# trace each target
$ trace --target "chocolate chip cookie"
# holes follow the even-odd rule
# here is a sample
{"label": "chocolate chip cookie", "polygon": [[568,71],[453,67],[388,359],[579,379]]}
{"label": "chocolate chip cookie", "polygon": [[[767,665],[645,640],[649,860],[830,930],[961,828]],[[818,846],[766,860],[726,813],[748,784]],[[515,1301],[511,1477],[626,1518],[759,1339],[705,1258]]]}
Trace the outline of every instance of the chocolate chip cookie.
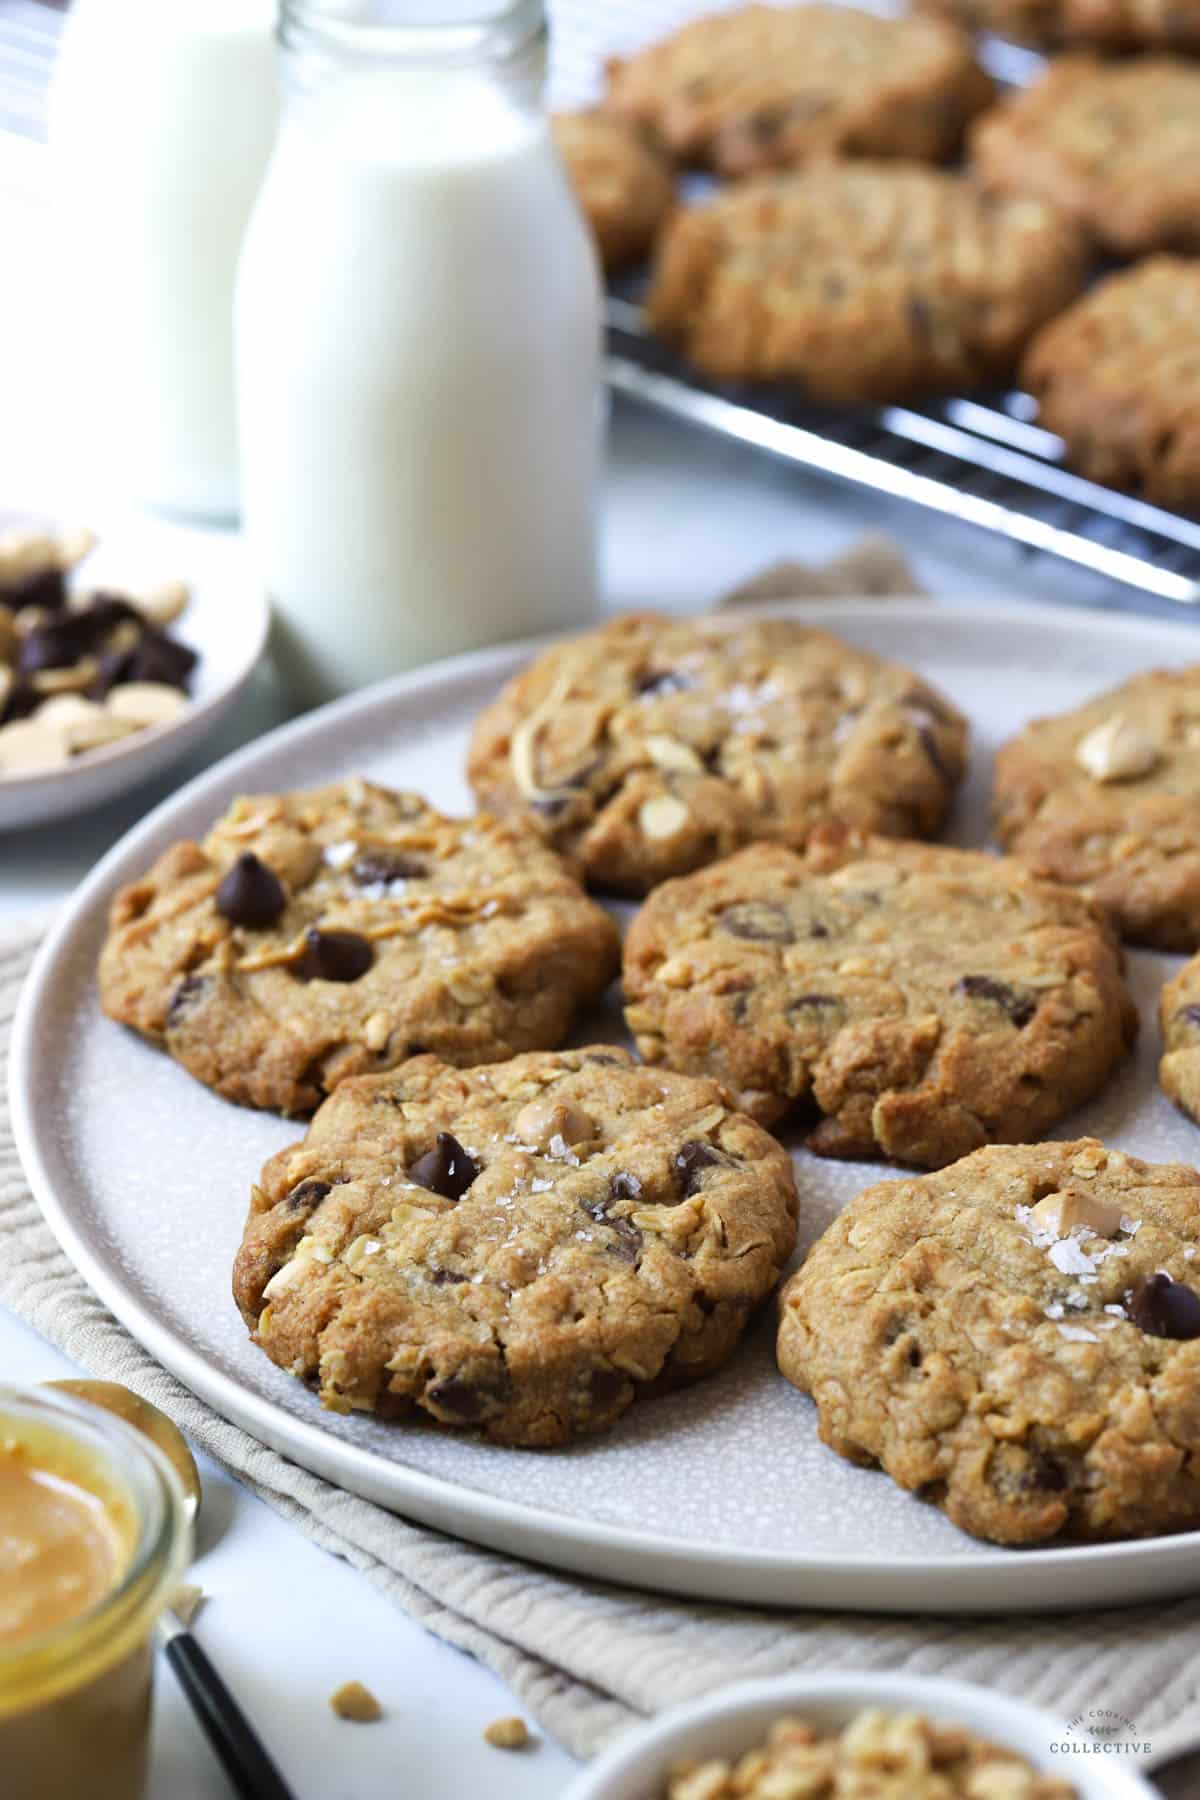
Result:
{"label": "chocolate chip cookie", "polygon": [[355,780],[313,792],[239,798],[202,843],[181,842],[164,853],[145,876],[116,895],[98,972],[104,1011],[163,1046],[197,1078],[235,1102],[302,1114],[348,1076],[383,1070],[426,1050],[464,1066],[562,1042],[579,1007],[602,992],[619,962],[619,937],[613,921],[586,897],[556,856],[521,824],[483,816],[458,821],[436,813],[422,798]]}
{"label": "chocolate chip cookie", "polygon": [[1030,1141],[1098,1090],[1136,1034],[1137,1012],[1122,980],[1119,946],[1102,918],[1080,896],[1032,877],[1016,859],[852,835],[826,826],[802,856],[779,845],[755,845],[700,873],[661,885],[640,910],[625,944],[626,1020],[646,1061],[721,1079],[748,1113],[767,1125],[795,1107],[818,1112],[808,1147],[828,1156],[886,1157],[937,1168],[987,1143]]}
{"label": "chocolate chip cookie", "polygon": [[1159,1064],[1159,1082],[1166,1095],[1193,1121],[1200,1123],[1200,957],[1193,957],[1161,989],[1159,1004],[1159,1018],[1164,1051]]}
{"label": "chocolate chip cookie", "polygon": [[974,125],[969,149],[975,174],[988,189],[1004,195],[1036,195],[1085,227],[1101,245],[1121,255],[1136,255],[1160,248],[1200,249],[1200,67],[1182,58],[1154,55],[1113,63],[1081,53],[1054,59],[1045,75],[1031,88],[1016,90]]}
{"label": "chocolate chip cookie", "polygon": [[783,1291],[778,1347],[781,1372],[816,1401],[822,1440],[850,1461],[880,1464],[900,1485],[939,1505],[960,1528],[998,1543],[1033,1544],[1059,1536],[1095,1541],[1200,1527],[1200,1173],[1183,1165],[1147,1163],[1086,1139],[1031,1147],[990,1146],[936,1174],[869,1187],[835,1220]]}
{"label": "chocolate chip cookie", "polygon": [[970,36],[953,23],[930,17],[888,19],[842,6],[755,6],[695,20],[651,48],[608,65],[608,106],[647,128],[680,160],[712,167],[725,177],[796,165],[813,157],[850,154],[940,159],[957,151],[965,123],[992,98],[993,84],[976,62]]}
{"label": "chocolate chip cookie", "polygon": [[723,617],[692,621],[634,614],[553,647],[508,685],[476,725],[469,760],[469,776],[482,802],[497,811],[523,813],[599,887],[635,895],[761,838],[801,846],[816,825],[832,818],[889,836],[932,835],[940,826],[965,763],[967,724],[949,702],[913,673],[791,619]]}
{"label": "chocolate chip cookie", "polygon": [[840,403],[896,398],[924,388],[968,385],[1008,374],[1029,336],[1077,295],[1086,269],[1084,233],[1045,200],[989,198],[962,176],[917,165],[861,161],[819,165],[790,176],[756,181],[674,214],[660,240],[646,314],[655,330],[679,346],[698,368],[715,379],[797,379],[814,398]]}
{"label": "chocolate chip cookie", "polygon": [[1166,950],[1191,951],[1200,947],[1200,666],[1145,672],[1071,712],[1031,722],[998,751],[994,767],[993,818],[997,840],[1041,875],[1081,890],[1109,913],[1125,940]]}
{"label": "chocolate chip cookie", "polygon": [[1112,51],[1160,48],[1194,51],[1200,48],[1200,0],[918,0],[918,9],[952,17],[974,30],[985,30],[1021,42],[1052,47],[1063,45],[1093,46]]}
{"label": "chocolate chip cookie", "polygon": [[1070,461],[1088,478],[1113,486],[1132,488],[1153,502],[1180,509],[1200,509],[1200,263],[1162,254],[1105,280],[1036,335],[1025,357],[1021,381],[1038,398],[1040,423],[1063,438]]}
{"label": "chocolate chip cookie", "polygon": [[718,1084],[638,1067],[624,1051],[601,1047],[519,1057],[490,1067],[459,1071],[432,1057],[416,1058],[392,1073],[344,1082],[317,1114],[304,1140],[270,1159],[256,1188],[234,1274],[234,1294],[255,1340],[274,1362],[317,1387],[325,1406],[401,1419],[415,1411],[442,1426],[476,1428],[498,1443],[546,1447],[610,1425],[642,1393],[704,1375],[729,1356],[752,1309],[768,1294],[794,1244],[798,1205],[790,1158],[764,1131],[735,1110]]}
{"label": "chocolate chip cookie", "polygon": [[629,121],[598,108],[587,111],[557,114],[553,121],[554,136],[582,211],[592,232],[604,267],[611,273],[646,256],[674,199],[671,163]]}

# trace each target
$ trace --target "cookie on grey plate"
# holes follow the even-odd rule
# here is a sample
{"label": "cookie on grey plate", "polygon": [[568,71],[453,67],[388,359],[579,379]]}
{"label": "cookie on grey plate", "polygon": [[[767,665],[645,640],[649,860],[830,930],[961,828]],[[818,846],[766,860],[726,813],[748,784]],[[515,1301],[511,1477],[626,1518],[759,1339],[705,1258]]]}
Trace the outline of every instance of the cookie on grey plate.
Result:
{"label": "cookie on grey plate", "polygon": [[1152,502],[1181,509],[1200,509],[1200,260],[1159,254],[1102,281],[1034,336],[1024,357],[1020,380],[1037,399],[1039,424],[1063,438],[1069,462],[1090,480],[1134,490]]}
{"label": "cookie on grey plate", "polygon": [[976,60],[970,35],[952,22],[930,17],[891,19],[845,6],[751,6],[690,21],[664,40],[608,66],[608,107],[647,128],[679,160],[712,167],[727,178],[833,155],[870,155],[941,159],[957,151],[965,123],[992,98],[993,85]]}
{"label": "cookie on grey plate", "polygon": [[526,1049],[553,1047],[565,1038],[578,1008],[604,990],[619,962],[619,936],[612,919],[587,898],[557,857],[520,824],[487,817],[448,819],[417,796],[354,780],[322,790],[238,798],[204,841],[178,843],[114,899],[98,972],[103,1010],[166,1048],[190,1073],[232,1101],[303,1113],[348,1076],[381,1070],[428,1050],[458,1065],[494,1061]]}
{"label": "cookie on grey plate", "polygon": [[1042,876],[1078,889],[1104,907],[1125,940],[1168,950],[1191,951],[1200,946],[1200,664],[1182,668],[1145,672],[1067,713],[1032,721],[999,750],[994,763],[993,822],[998,841]]}
{"label": "cookie on grey plate", "polygon": [[789,1155],[712,1083],[639,1067],[625,1051],[604,1046],[530,1055],[466,1071],[423,1056],[390,1073],[345,1082],[317,1113],[304,1140],[270,1159],[255,1190],[234,1274],[234,1295],[257,1344],[281,1367],[316,1387],[327,1408],[365,1410],[393,1419],[415,1413],[446,1427],[474,1427],[504,1445],[548,1446],[606,1427],[644,1393],[701,1376],[728,1358],[752,1309],[770,1292],[795,1241],[798,1202]]}
{"label": "cookie on grey plate", "polygon": [[803,856],[778,845],[755,845],[696,874],[660,886],[643,905],[625,941],[626,1020],[646,1061],[722,1080],[749,1114],[768,1124],[795,1109],[820,1115],[807,1144],[822,1154],[893,1159],[937,1168],[985,1144],[1032,1140],[1100,1088],[1137,1033],[1137,1011],[1122,979],[1120,947],[1106,922],[1081,896],[1033,877],[1017,860],[822,829]]}
{"label": "cookie on grey plate", "polygon": [[1159,1081],[1164,1093],[1194,1122],[1200,1123],[1200,955],[1190,959],[1161,989],[1158,1008],[1163,1048],[1159,1064]]}
{"label": "cookie on grey plate", "polygon": [[1092,46],[1113,52],[1162,47],[1193,52],[1200,48],[1200,0],[917,0],[917,10],[948,16],[976,31],[986,31],[1021,42],[1050,47],[1063,45]]}
{"label": "cookie on grey plate", "polygon": [[673,202],[674,186],[671,162],[630,122],[600,108],[554,115],[553,132],[581,209],[593,234],[604,268],[611,273],[646,256]]}
{"label": "cookie on grey plate", "polygon": [[849,1461],[881,1465],[901,1486],[942,1507],[956,1526],[999,1543],[1032,1544],[1061,1536],[1098,1541],[1200,1527],[1200,1173],[1184,1165],[1147,1163],[1085,1138],[1036,1146],[986,1148],[938,1173],[869,1187],[833,1222],[782,1292],[778,1350],[781,1372],[816,1401],[822,1440]]}
{"label": "cookie on grey plate", "polygon": [[938,831],[965,765],[967,725],[951,704],[913,672],[789,618],[724,616],[685,620],[634,614],[552,647],[509,683],[476,724],[468,770],[480,802],[500,812],[521,812],[598,887],[636,895],[760,838],[800,846],[816,825],[832,819],[889,836],[926,836]]}
{"label": "cookie on grey plate", "polygon": [[1046,200],[988,196],[962,175],[912,163],[865,161],[819,163],[794,174],[754,181],[673,213],[659,240],[646,314],[653,328],[714,380],[796,380],[815,399],[841,404],[895,398],[931,387],[958,387],[1008,376],[1030,335],[1077,296],[1087,269],[1085,233]]}
{"label": "cookie on grey plate", "polygon": [[1040,198],[1083,226],[1100,245],[1120,255],[1135,256],[1158,248],[1200,249],[1200,67],[1183,57],[1151,55],[1115,62],[1085,53],[1054,58],[1043,76],[1029,88],[1016,89],[974,124],[970,138],[971,170],[990,192]]}

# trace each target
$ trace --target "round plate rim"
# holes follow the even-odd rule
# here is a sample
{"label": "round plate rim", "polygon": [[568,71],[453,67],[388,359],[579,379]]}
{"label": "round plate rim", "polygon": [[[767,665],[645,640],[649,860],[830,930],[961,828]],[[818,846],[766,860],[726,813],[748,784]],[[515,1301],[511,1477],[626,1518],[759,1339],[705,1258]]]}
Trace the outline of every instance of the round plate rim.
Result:
{"label": "round plate rim", "polygon": [[[38,1127],[35,1022],[76,939],[94,928],[118,867],[174,813],[253,766],[262,756],[335,730],[342,721],[496,671],[499,680],[561,633],[487,647],[398,675],[317,709],[266,733],[198,775],[160,803],[110,849],[72,896],[39,947],[19,998],[11,1041],[9,1097],[15,1142],[32,1191],[51,1232],[86,1282],[144,1348],[219,1414],[322,1478],[409,1518],[527,1560],[609,1581],[692,1597],[764,1605],[827,1605],[870,1612],[1030,1612],[1131,1603],[1200,1587],[1200,1531],[1107,1544],[979,1551],[968,1560],[867,1551],[856,1556],[800,1556],[668,1538],[514,1502],[409,1467],[328,1435],[210,1366],[151,1311],[91,1246],[50,1176]],[[784,602],[736,609],[729,617],[794,615],[836,632],[839,622],[935,624],[952,610],[1007,632],[1056,623],[1128,640],[1162,655],[1195,647],[1186,624],[1041,605],[867,598]]]}

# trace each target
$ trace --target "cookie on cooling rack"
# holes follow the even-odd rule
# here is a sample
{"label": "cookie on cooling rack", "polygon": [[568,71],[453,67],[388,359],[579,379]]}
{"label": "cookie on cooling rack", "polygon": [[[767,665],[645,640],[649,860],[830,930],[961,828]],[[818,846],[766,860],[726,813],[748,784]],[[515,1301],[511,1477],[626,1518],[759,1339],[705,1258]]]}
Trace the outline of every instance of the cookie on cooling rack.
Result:
{"label": "cookie on cooling rack", "polygon": [[721,617],[681,620],[634,614],[552,647],[506,687],[475,725],[468,774],[483,805],[524,815],[598,887],[637,895],[760,838],[801,845],[817,825],[832,819],[889,836],[930,836],[939,829],[965,765],[967,724],[949,702],[912,672],[791,619]]}
{"label": "cookie on cooling rack", "polygon": [[593,234],[604,267],[611,273],[647,255],[674,199],[671,163],[629,121],[599,108],[586,111],[556,114],[553,121],[554,138],[562,155],[583,214]]}
{"label": "cookie on cooling rack", "polygon": [[782,1292],[778,1353],[782,1374],[815,1400],[823,1442],[852,1462],[878,1464],[900,1485],[939,1505],[961,1529],[1000,1543],[1032,1544],[1063,1536],[1099,1541],[1200,1527],[1200,1399],[1200,1174],[1190,1167],[1147,1163],[1087,1139],[1073,1142],[985,1148],[938,1173],[869,1187],[834,1221]]}
{"label": "cookie on cooling rack", "polygon": [[628,1024],[646,1061],[721,1079],[748,1113],[769,1124],[800,1103],[821,1115],[807,1142],[819,1153],[941,1166],[984,1144],[1032,1140],[1100,1088],[1137,1033],[1137,1012],[1122,979],[1120,950],[1109,927],[1082,897],[1031,876],[1015,859],[848,834],[825,827],[803,856],[777,845],[756,845],[701,872],[660,886],[642,907],[625,941],[624,980]]}
{"label": "cookie on cooling rack", "polygon": [[236,1299],[258,1345],[283,1368],[315,1385],[328,1408],[399,1418],[414,1413],[445,1427],[473,1427],[503,1444],[547,1446],[606,1427],[645,1392],[702,1376],[728,1358],[751,1311],[769,1293],[794,1245],[798,1205],[790,1157],[767,1133],[735,1110],[717,1084],[638,1067],[625,1051],[601,1047],[519,1057],[490,1067],[459,1071],[425,1056],[390,1074],[345,1082],[318,1112],[304,1141],[270,1159],[256,1188],[233,1278]]}
{"label": "cookie on cooling rack", "polygon": [[186,841],[166,851],[143,878],[116,895],[98,974],[104,1011],[165,1047],[191,1074],[231,1100],[292,1113],[309,1111],[346,1076],[384,1069],[429,1049],[453,1063],[478,1064],[562,1042],[580,1005],[600,994],[620,961],[614,921],[586,897],[556,856],[518,821],[446,818],[417,796],[351,781],[310,792],[239,798],[201,844]]}
{"label": "cookie on cooling rack", "polygon": [[706,374],[717,379],[796,380],[815,398],[842,403],[895,398],[926,388],[969,385],[1008,372],[1031,333],[1077,295],[1087,266],[1084,235],[1049,204],[1035,199],[989,200],[962,176],[911,164],[860,161],[818,165],[797,174],[750,183],[675,214],[662,235],[647,306],[650,323]]}
{"label": "cookie on cooling rack", "polygon": [[941,159],[957,151],[965,123],[992,98],[992,83],[976,62],[970,35],[949,22],[929,17],[891,19],[841,6],[752,6],[691,21],[665,40],[608,66],[608,106],[648,129],[678,160],[710,166],[727,178],[798,164],[811,158],[845,154]]}

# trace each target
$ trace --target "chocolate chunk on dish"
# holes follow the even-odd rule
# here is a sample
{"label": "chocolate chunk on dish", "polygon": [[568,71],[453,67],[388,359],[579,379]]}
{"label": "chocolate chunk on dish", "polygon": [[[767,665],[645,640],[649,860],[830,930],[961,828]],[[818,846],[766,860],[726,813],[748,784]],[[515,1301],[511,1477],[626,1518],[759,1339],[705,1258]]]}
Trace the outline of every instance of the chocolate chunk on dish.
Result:
{"label": "chocolate chunk on dish", "polygon": [[617,969],[620,943],[615,925],[583,892],[555,854],[518,822],[443,817],[419,797],[355,780],[311,792],[239,798],[203,842],[177,844],[115,898],[98,972],[103,1010],[168,1050],[191,1074],[230,1100],[289,1113],[306,1113],[347,1076],[377,1072],[426,1051],[458,1065],[488,1062],[562,1042],[579,1008],[599,995]]}
{"label": "chocolate chunk on dish", "polygon": [[625,943],[626,1020],[646,1061],[722,1081],[750,1115],[769,1125],[795,1109],[819,1114],[806,1142],[817,1153],[941,1166],[987,1143],[1031,1141],[1100,1088],[1135,1037],[1138,1015],[1122,978],[1120,949],[1108,924],[1082,897],[1035,878],[1018,862],[963,850],[860,838],[826,827],[802,856],[781,846],[760,845],[655,890],[636,917]]}
{"label": "chocolate chunk on dish", "polygon": [[800,847],[818,825],[833,820],[888,836],[931,836],[940,828],[965,767],[967,724],[951,703],[913,672],[786,617],[681,619],[633,614],[551,648],[508,684],[475,725],[467,772],[482,805],[529,819],[598,888],[637,895],[761,838]]}
{"label": "chocolate chunk on dish", "polygon": [[790,1156],[735,1108],[717,1084],[639,1067],[625,1051],[604,1047],[523,1056],[466,1071],[424,1056],[386,1074],[349,1080],[319,1109],[304,1140],[270,1159],[255,1190],[234,1272],[234,1295],[256,1343],[276,1364],[316,1387],[325,1406],[476,1430],[500,1444],[548,1447],[609,1426],[641,1395],[703,1376],[729,1357],[751,1312],[769,1293],[795,1243],[798,1204]]}
{"label": "chocolate chunk on dish", "polygon": [[1062,1538],[1105,1540],[1197,1528],[1200,1518],[1200,1173],[1184,1165],[1150,1164],[1089,1139],[1024,1147],[990,1146],[933,1175],[869,1187],[834,1221],[782,1292],[778,1354],[783,1375],[816,1401],[822,1440],[851,1462],[880,1465],[898,1484],[941,1507],[959,1528],[995,1542],[1025,1546]]}

